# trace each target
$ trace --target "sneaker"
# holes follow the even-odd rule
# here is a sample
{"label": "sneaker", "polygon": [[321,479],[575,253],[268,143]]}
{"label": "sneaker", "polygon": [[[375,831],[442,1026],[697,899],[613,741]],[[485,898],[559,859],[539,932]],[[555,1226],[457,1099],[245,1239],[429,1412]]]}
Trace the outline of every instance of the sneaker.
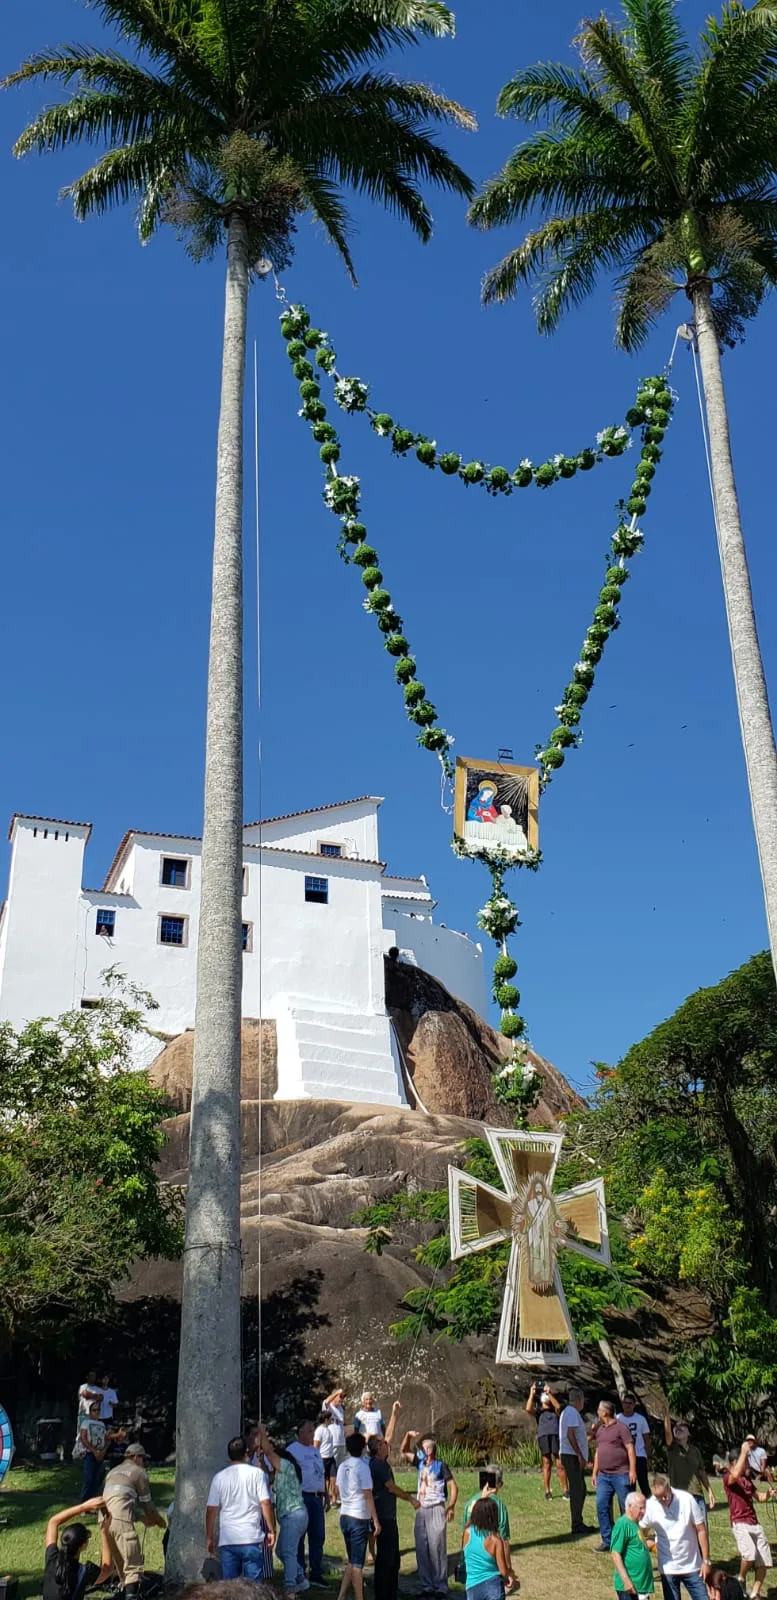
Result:
{"label": "sneaker", "polygon": [[328,1585],[325,1577],[323,1575],[317,1577],[315,1576],[310,1578],[309,1586],[314,1589],[327,1589]]}
{"label": "sneaker", "polygon": [[569,1492],[565,1492],[562,1496],[563,1501],[569,1502],[570,1498]]}
{"label": "sneaker", "polygon": [[296,1584],[295,1589],[295,1593],[301,1593],[307,1591],[311,1586],[311,1581],[305,1578]]}
{"label": "sneaker", "polygon": [[609,1547],[602,1540],[598,1545],[594,1547],[595,1553],[609,1553]]}
{"label": "sneaker", "polygon": [[552,1491],[545,1491],[544,1497],[546,1501],[552,1500]]}

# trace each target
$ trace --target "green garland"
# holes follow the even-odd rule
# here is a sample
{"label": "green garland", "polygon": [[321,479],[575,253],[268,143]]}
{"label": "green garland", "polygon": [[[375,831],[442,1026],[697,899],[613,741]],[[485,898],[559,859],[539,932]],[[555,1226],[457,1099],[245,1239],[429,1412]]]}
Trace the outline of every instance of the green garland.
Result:
{"label": "green garland", "polygon": [[[327,477],[323,499],[343,527],[337,548],[344,561],[359,566],[367,593],[363,608],[375,616],[386,650],[395,660],[395,679],[401,688],[407,717],[421,729],[416,742],[437,754],[447,778],[453,778],[455,767],[449,751],[454,739],[439,725],[437,712],[417,674],[416,662],[384,581],[377,551],[368,541],[366,527],[360,517],[360,478],[339,474],[340,440],[321,399],[319,377],[322,371],[335,379],[335,402],[347,412],[366,411],[375,432],[391,439],[395,454],[405,454],[413,447],[420,462],[469,483],[482,483],[491,494],[508,493],[533,481],[541,488],[590,468],[604,457],[622,455],[633,443],[628,429],[641,427],[642,447],[629,498],[618,505],[619,520],[607,551],[605,579],[577,662],[556,711],[558,721],[545,744],[536,747],[542,789],[564,763],[566,751],[581,744],[580,721],[606,641],[619,625],[618,606],[629,574],[628,563],[643,545],[638,519],[645,511],[675,399],[663,375],[642,380],[625,426],[606,429],[597,436],[597,444],[573,457],[557,455],[537,468],[525,460],[514,473],[478,461],[463,465],[460,455],[437,452],[435,441],[396,427],[391,416],[369,409],[367,386],[358,379],[337,376],[335,351],[324,332],[311,326],[309,314],[302,305],[284,305],[281,328],[302,402],[299,414],[309,422]],[[525,1112],[537,1101],[537,1076],[524,1043],[526,1024],[519,1012],[520,994],[513,982],[518,969],[506,943],[520,925],[519,910],[504,889],[505,872],[516,865],[538,870],[541,853],[528,851],[519,862],[497,850],[472,853],[456,837],[452,846],[458,855],[483,861],[491,875],[492,893],[478,914],[478,927],[495,941],[499,951],[493,966],[492,995],[501,1012],[500,1032],[513,1042],[513,1054],[495,1080],[496,1097]]]}
{"label": "green garland", "polygon": [[571,679],[564,691],[561,702],[555,709],[558,721],[545,744],[536,746],[535,752],[540,768],[540,786],[546,787],[555,771],[564,764],[566,750],[580,745],[582,738],[579,728],[582,709],[593,687],[596,669],[608,639],[621,623],[617,607],[621,599],[623,586],[630,576],[628,563],[641,548],[644,536],[636,520],[645,513],[657,465],[662,456],[661,445],[671,418],[674,398],[664,377],[658,376],[641,381],[634,408],[628,413],[629,420],[642,426],[642,448],[628,501],[619,503],[619,522],[612,536],[606,558],[605,579]]}
{"label": "green garland", "polygon": [[559,480],[572,478],[578,470],[588,471],[604,459],[621,456],[631,444],[629,428],[623,425],[610,427],[598,433],[595,445],[585,447],[573,455],[559,454],[536,466],[526,457],[512,473],[502,465],[490,466],[477,459],[466,462],[460,453],[437,450],[436,441],[397,425],[389,414],[376,412],[368,403],[368,386],[357,378],[339,376],[334,360],[324,367],[334,381],[334,397],[341,409],[349,413],[362,412],[366,415],[374,432],[379,436],[390,440],[394,454],[405,456],[414,450],[418,460],[430,469],[439,468],[446,476],[456,476],[467,485],[480,484],[491,495],[510,495],[515,488],[523,488],[534,482],[539,488],[547,488]]}

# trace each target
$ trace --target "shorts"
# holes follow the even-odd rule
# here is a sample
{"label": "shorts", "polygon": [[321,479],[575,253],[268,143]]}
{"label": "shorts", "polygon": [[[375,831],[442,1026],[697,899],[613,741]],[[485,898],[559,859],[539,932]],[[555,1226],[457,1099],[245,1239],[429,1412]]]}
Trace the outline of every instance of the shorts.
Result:
{"label": "shorts", "polygon": [[773,1564],[771,1552],[768,1540],[764,1531],[760,1524],[753,1524],[733,1523],[732,1530],[740,1557],[744,1560],[754,1562],[767,1568],[771,1568]]}
{"label": "shorts", "polygon": [[559,1432],[552,1432],[538,1437],[538,1446],[543,1457],[559,1457]]}
{"label": "shorts", "polygon": [[341,1515],[339,1521],[345,1544],[348,1565],[358,1568],[363,1568],[365,1561],[368,1544],[368,1538],[371,1527],[371,1521],[357,1518],[347,1515]]}
{"label": "shorts", "polygon": [[334,1455],[323,1460],[325,1477],[325,1481],[332,1479],[336,1479],[337,1469],[337,1464]]}

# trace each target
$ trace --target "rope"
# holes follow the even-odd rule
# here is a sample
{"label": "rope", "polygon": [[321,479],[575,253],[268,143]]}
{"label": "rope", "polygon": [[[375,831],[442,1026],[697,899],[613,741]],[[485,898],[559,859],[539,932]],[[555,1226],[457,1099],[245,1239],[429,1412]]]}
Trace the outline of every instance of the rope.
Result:
{"label": "rope", "polygon": [[424,1328],[426,1314],[431,1296],[439,1271],[439,1266],[435,1266],[421,1313],[419,1317],[418,1324],[411,1348],[409,1357],[399,1386],[399,1399],[403,1395],[411,1365],[413,1361],[420,1336]]}
{"label": "rope", "polygon": [[262,1150],[263,1042],[263,987],[262,980],[263,958],[263,862],[261,820],[263,815],[262,750],[261,603],[259,496],[258,393],[258,363],[257,342],[255,338],[253,353],[255,565],[256,595],[256,663],[258,730],[258,787],[259,851],[257,926],[259,1038],[258,1050],[256,1200],[257,1324],[257,1418],[262,1419],[262,1318],[261,1295],[261,1196]]}

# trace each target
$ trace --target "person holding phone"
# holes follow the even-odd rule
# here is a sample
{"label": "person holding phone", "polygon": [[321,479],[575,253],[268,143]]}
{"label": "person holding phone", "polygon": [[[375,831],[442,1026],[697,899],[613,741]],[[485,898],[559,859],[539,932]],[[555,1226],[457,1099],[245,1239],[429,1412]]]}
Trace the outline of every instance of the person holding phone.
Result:
{"label": "person holding phone", "polygon": [[542,1458],[542,1470],[545,1500],[552,1500],[551,1480],[552,1470],[554,1463],[562,1492],[562,1498],[569,1500],[569,1489],[566,1472],[560,1456],[559,1421],[562,1410],[561,1404],[552,1393],[549,1384],[535,1383],[531,1385],[525,1411],[535,1419],[537,1427],[537,1441]]}
{"label": "person holding phone", "polygon": [[471,1518],[464,1531],[462,1542],[465,1570],[467,1600],[504,1600],[505,1593],[515,1591],[520,1586],[511,1565],[509,1553],[498,1533],[498,1514],[493,1499],[476,1497]]}
{"label": "person holding phone", "polygon": [[479,1499],[490,1499],[497,1508],[498,1522],[498,1534],[509,1546],[510,1536],[510,1526],[508,1508],[498,1493],[503,1483],[503,1475],[501,1470],[496,1464],[490,1464],[479,1472],[479,1493],[471,1497],[465,1505],[462,1521],[462,1530],[466,1527],[470,1520],[472,1510]]}

